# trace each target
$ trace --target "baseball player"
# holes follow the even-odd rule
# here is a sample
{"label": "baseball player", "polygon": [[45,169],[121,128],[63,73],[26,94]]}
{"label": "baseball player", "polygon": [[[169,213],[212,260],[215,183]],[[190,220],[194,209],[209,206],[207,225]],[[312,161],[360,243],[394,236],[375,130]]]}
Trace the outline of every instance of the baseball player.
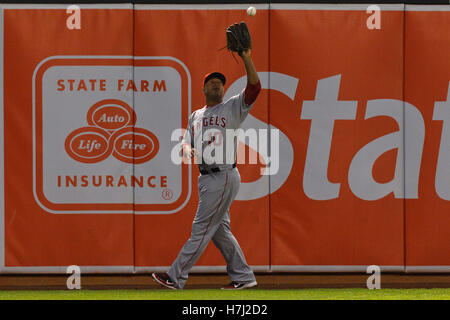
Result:
{"label": "baseball player", "polygon": [[[172,289],[183,289],[188,278],[188,274],[208,244],[212,240],[227,262],[227,272],[231,279],[231,283],[221,289],[233,290],[250,288],[257,285],[255,277],[247,263],[243,253],[237,241],[230,230],[230,216],[229,209],[238,192],[240,184],[240,176],[233,158],[232,163],[226,159],[226,155],[230,151],[223,152],[223,159],[213,161],[204,154],[212,142],[217,147],[228,146],[226,130],[237,130],[246,117],[255,101],[261,89],[260,81],[251,57],[251,49],[246,49],[239,52],[245,67],[247,78],[246,88],[239,94],[223,102],[224,88],[227,78],[221,73],[215,72],[205,75],[203,83],[203,92],[205,96],[206,104],[203,108],[195,111],[191,114],[183,140],[183,155],[189,159],[196,157],[200,173],[198,180],[199,201],[197,211],[192,226],[191,236],[184,245],[167,273],[153,273],[152,276],[157,283]],[[205,130],[213,130],[214,134],[205,140]],[[237,145],[236,137],[233,137],[233,150],[235,156]]]}

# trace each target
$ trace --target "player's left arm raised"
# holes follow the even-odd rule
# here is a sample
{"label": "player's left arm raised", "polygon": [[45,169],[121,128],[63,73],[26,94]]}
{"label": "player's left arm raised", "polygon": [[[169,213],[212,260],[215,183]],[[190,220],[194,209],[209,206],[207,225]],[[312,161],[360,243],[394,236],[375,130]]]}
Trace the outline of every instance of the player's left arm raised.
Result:
{"label": "player's left arm raised", "polygon": [[261,89],[261,86],[258,74],[254,65],[253,61],[251,57],[251,53],[252,49],[247,49],[242,52],[241,57],[245,67],[247,75],[247,85],[245,89],[244,96],[244,101],[246,105],[251,105],[255,102],[258,95]]}
{"label": "player's left arm raised", "polygon": [[241,57],[243,61],[246,70],[248,83],[252,85],[257,85],[259,81],[258,73],[257,72],[252,59],[251,57],[251,53],[252,49],[247,49],[242,52],[242,56]]}
{"label": "player's left arm raised", "polygon": [[247,76],[247,84],[243,96],[244,98],[240,107],[241,121],[244,120],[250,109],[251,105],[255,102],[258,95],[261,90],[261,85],[258,74],[255,67],[251,56],[252,52],[252,42],[250,33],[245,22],[232,24],[226,29],[227,47],[229,51],[237,52],[241,58],[244,64]]}

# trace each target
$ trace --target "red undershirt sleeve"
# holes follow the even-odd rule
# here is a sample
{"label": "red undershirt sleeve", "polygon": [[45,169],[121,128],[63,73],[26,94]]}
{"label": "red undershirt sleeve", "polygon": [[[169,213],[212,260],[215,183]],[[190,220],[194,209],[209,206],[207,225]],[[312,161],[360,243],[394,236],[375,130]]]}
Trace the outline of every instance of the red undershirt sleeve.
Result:
{"label": "red undershirt sleeve", "polygon": [[254,103],[258,95],[261,90],[261,84],[259,80],[258,83],[254,85],[251,84],[247,82],[247,85],[245,89],[244,97],[244,101],[246,105],[250,105]]}

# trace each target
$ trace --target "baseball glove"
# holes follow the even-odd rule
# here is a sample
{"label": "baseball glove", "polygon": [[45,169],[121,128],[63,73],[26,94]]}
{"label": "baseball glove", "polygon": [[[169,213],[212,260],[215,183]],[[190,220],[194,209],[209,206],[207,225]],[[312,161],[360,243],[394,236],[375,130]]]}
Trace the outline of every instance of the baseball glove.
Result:
{"label": "baseball glove", "polygon": [[241,56],[243,51],[252,48],[251,41],[251,37],[248,29],[244,21],[239,24],[237,23],[229,26],[226,30],[227,44],[227,48],[229,51],[236,52]]}

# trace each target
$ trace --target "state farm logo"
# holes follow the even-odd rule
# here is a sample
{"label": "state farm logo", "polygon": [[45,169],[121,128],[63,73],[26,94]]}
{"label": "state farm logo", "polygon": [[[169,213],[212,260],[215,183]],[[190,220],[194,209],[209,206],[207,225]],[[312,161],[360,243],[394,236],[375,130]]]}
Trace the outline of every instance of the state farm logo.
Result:
{"label": "state farm logo", "polygon": [[133,109],[123,101],[115,99],[106,99],[96,103],[91,107],[87,113],[87,122],[89,126],[79,128],[70,133],[65,140],[65,148],[68,155],[73,159],[79,162],[86,163],[96,163],[104,160],[111,155],[122,162],[138,164],[146,162],[155,157],[159,149],[159,143],[157,137],[150,131],[139,127],[135,127],[136,119],[136,115]]}
{"label": "state farm logo", "polygon": [[171,150],[169,143],[161,143],[171,141],[174,128],[181,128],[186,124],[191,113],[190,100],[190,74],[183,62],[171,57],[58,56],[46,58],[37,65],[33,77],[33,189],[35,201],[47,212],[58,214],[113,214],[117,213],[144,214],[170,214],[178,212],[189,202],[191,191],[191,166],[174,164],[170,160]]}

